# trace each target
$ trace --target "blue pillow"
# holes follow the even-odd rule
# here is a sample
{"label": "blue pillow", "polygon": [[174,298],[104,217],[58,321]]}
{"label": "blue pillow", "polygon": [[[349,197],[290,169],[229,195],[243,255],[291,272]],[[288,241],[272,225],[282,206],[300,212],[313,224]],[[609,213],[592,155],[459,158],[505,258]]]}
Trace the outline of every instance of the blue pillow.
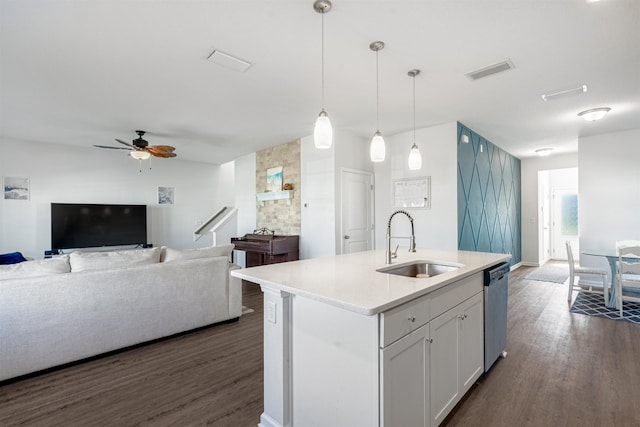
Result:
{"label": "blue pillow", "polygon": [[23,255],[19,252],[13,252],[15,253],[0,254],[0,265],[16,264],[19,263],[26,261],[26,260]]}

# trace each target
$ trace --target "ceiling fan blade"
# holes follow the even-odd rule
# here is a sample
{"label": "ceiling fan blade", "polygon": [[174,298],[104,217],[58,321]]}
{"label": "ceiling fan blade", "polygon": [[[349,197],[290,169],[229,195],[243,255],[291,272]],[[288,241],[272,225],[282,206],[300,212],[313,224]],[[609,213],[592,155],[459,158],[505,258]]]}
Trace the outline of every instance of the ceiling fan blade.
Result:
{"label": "ceiling fan blade", "polygon": [[177,157],[178,156],[174,153],[170,152],[157,152],[149,151],[152,155],[156,157],[167,158]]}
{"label": "ceiling fan blade", "polygon": [[175,151],[175,147],[166,145],[155,145],[153,146],[148,146],[147,149],[152,149],[158,151],[172,152]]}
{"label": "ceiling fan blade", "polygon": [[129,147],[133,149],[137,149],[138,148],[133,145],[129,143],[123,141],[116,138],[115,140],[120,143]]}
{"label": "ceiling fan blade", "polygon": [[112,146],[96,145],[92,145],[95,147],[107,149],[124,150],[130,151],[131,150],[130,148],[118,147]]}

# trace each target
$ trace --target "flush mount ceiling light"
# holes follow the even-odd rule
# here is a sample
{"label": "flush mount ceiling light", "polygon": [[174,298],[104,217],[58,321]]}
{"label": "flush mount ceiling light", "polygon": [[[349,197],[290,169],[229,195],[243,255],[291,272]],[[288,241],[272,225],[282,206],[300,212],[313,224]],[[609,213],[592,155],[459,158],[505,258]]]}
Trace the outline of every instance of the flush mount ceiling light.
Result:
{"label": "flush mount ceiling light", "polygon": [[384,48],[385,44],[381,41],[375,41],[370,44],[369,48],[376,53],[376,127],[377,129],[372,139],[370,146],[370,157],[372,162],[380,162],[384,161],[386,153],[384,138],[379,130],[379,75],[378,56],[378,52]]}
{"label": "flush mount ceiling light", "polygon": [[313,6],[315,11],[321,14],[322,18],[321,23],[321,68],[322,82],[321,86],[322,98],[322,108],[316,121],[314,128],[314,143],[316,148],[323,149],[331,148],[333,135],[332,126],[328,116],[324,109],[324,14],[328,12],[331,8],[331,2],[328,0],[316,0]]}
{"label": "flush mount ceiling light", "polygon": [[544,148],[536,149],[535,151],[538,156],[546,156],[550,155],[553,150],[553,148],[547,147],[549,148]]}
{"label": "flush mount ceiling light", "polygon": [[596,121],[604,117],[612,109],[608,107],[599,107],[601,108],[596,108],[583,111],[579,113],[577,115],[587,121]]}
{"label": "flush mount ceiling light", "polygon": [[240,72],[244,72],[253,65],[248,62],[223,52],[219,50],[214,50],[206,59],[216,64],[235,71]]}
{"label": "flush mount ceiling light", "polygon": [[466,73],[465,76],[471,80],[476,80],[487,77],[491,75],[495,74],[515,68],[514,64],[513,64],[509,58],[500,62]]}
{"label": "flush mount ceiling light", "polygon": [[413,80],[413,144],[411,148],[408,160],[408,165],[410,170],[417,170],[421,169],[422,163],[422,157],[418,147],[415,141],[416,126],[415,121],[416,112],[415,101],[416,97],[415,86],[415,78],[421,71],[417,69],[409,70],[408,74]]}
{"label": "flush mount ceiling light", "polygon": [[541,97],[544,101],[548,101],[566,97],[577,94],[582,94],[587,92],[587,85],[581,85],[580,87],[559,91],[547,94],[542,94]]}

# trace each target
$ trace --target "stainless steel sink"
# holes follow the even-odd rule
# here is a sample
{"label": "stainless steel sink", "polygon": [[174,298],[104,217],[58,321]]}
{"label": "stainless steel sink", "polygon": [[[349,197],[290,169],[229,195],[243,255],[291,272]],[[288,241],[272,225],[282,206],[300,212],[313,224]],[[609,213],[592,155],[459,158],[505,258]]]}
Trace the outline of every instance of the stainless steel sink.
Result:
{"label": "stainless steel sink", "polygon": [[426,278],[453,271],[462,267],[462,265],[437,263],[421,260],[386,267],[375,270],[382,273],[398,275],[408,277]]}

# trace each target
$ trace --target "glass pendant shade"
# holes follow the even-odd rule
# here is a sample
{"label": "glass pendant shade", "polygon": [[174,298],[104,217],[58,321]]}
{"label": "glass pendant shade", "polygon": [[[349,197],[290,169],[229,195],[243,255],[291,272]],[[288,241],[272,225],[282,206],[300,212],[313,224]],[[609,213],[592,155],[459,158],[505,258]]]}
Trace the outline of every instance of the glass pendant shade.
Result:
{"label": "glass pendant shade", "polygon": [[382,134],[377,130],[372,139],[370,146],[370,156],[372,162],[380,162],[384,161],[386,153],[385,144]]}
{"label": "glass pendant shade", "polygon": [[321,149],[327,149],[332,146],[333,132],[331,123],[327,114],[323,109],[320,113],[316,121],[314,129],[314,143],[316,148]]}
{"label": "glass pendant shade", "polygon": [[422,157],[419,150],[415,142],[411,148],[408,160],[408,165],[410,170],[417,170],[421,169],[422,163]]}
{"label": "glass pendant shade", "polygon": [[140,150],[135,150],[130,152],[130,156],[135,159],[138,160],[145,160],[149,159],[151,155],[149,152]]}

